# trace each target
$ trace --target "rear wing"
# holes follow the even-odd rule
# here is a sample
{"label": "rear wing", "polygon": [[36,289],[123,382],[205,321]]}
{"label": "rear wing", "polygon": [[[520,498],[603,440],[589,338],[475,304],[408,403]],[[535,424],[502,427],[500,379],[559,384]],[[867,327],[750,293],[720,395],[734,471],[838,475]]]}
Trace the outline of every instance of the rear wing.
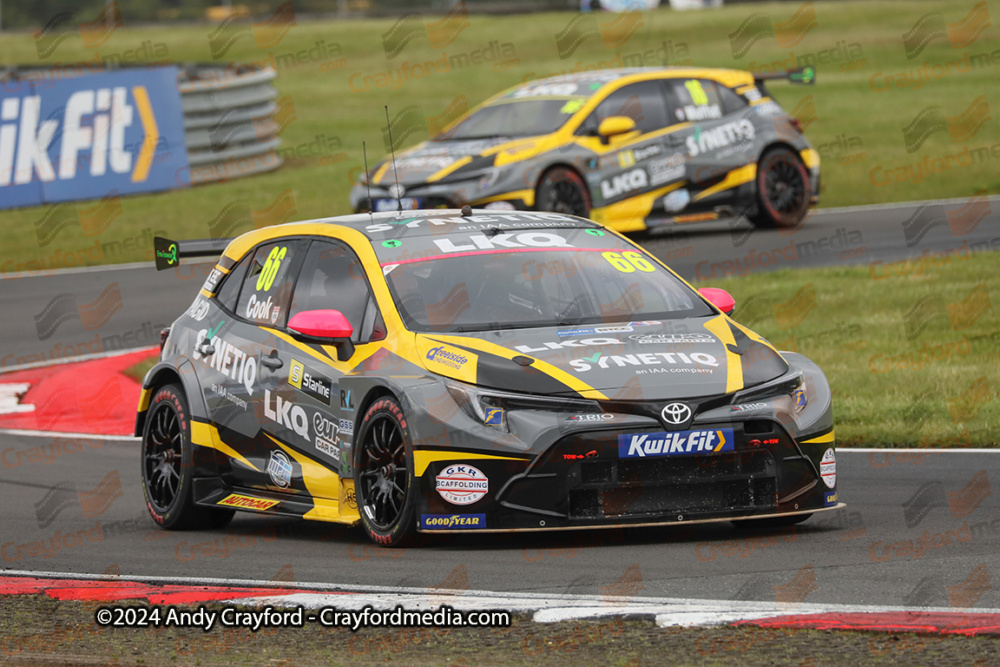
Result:
{"label": "rear wing", "polygon": [[184,241],[175,241],[161,237],[154,237],[154,249],[155,265],[157,270],[169,269],[178,266],[180,259],[190,257],[219,257],[233,238],[188,240]]}
{"label": "rear wing", "polygon": [[754,75],[755,82],[760,82],[770,80],[787,80],[792,83],[799,84],[811,85],[815,83],[816,73],[814,67],[810,66],[788,71]]}

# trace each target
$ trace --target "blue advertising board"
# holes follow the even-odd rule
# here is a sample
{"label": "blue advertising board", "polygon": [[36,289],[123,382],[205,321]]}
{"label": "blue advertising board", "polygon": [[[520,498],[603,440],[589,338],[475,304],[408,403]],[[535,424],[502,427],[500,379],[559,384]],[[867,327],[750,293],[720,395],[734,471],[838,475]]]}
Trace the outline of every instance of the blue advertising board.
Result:
{"label": "blue advertising board", "polygon": [[121,195],[165,190],[189,186],[187,154],[184,139],[183,116],[175,66],[88,73],[68,78],[0,83],[0,209],[105,197],[112,192]]}

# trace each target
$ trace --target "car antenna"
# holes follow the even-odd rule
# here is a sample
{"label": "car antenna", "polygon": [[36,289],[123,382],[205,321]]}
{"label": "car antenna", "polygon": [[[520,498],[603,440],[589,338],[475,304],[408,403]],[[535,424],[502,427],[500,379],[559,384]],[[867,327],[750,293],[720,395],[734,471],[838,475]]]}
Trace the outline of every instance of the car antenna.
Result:
{"label": "car antenna", "polygon": [[374,204],[371,196],[370,185],[371,176],[368,170],[366,150],[366,144],[364,140],[362,143],[363,147],[363,153],[365,172],[365,179],[368,199],[370,216],[373,221],[373,214]]}
{"label": "car antenna", "polygon": [[394,149],[391,131],[391,124],[389,121],[388,106],[384,105],[387,123],[387,128],[390,146],[396,189],[395,187],[397,202],[397,214],[401,213],[403,209],[402,208],[397,170],[394,155]]}

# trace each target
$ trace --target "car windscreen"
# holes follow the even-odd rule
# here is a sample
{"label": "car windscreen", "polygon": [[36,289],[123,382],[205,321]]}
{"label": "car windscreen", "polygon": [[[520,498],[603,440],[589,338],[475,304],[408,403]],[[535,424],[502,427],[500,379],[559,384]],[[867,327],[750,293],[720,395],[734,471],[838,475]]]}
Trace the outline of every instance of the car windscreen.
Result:
{"label": "car windscreen", "polygon": [[578,110],[582,107],[586,97],[559,97],[540,99],[506,99],[478,109],[447,132],[435,137],[434,141],[446,141],[476,139],[496,137],[522,137],[542,135],[556,131]]}
{"label": "car windscreen", "polygon": [[[582,243],[567,244],[575,247],[550,247],[556,234],[530,233],[500,234],[473,239],[474,247],[494,245],[494,249],[465,251],[402,260],[398,263],[383,263],[383,271],[407,329],[422,332],[457,332],[625,322],[711,316],[715,314],[702,299],[671,273],[619,238],[604,236],[595,247],[581,247]],[[534,240],[542,243],[541,247],[528,245]]]}

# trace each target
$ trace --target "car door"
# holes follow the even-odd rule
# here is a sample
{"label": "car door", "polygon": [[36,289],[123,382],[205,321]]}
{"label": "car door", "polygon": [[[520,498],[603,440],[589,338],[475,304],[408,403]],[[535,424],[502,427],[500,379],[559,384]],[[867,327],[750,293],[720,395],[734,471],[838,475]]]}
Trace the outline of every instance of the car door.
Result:
{"label": "car door", "polygon": [[[339,381],[343,374],[354,366],[351,360],[339,361],[336,348],[300,340],[282,321],[284,331],[275,336],[273,349],[266,352],[264,356],[280,361],[262,369],[262,386],[265,398],[263,430],[275,441],[330,470],[340,470],[341,439],[353,436],[353,422],[339,418],[341,402],[351,403],[351,396],[341,396]],[[341,311],[352,325],[356,356],[365,354],[362,346],[380,335],[380,319],[361,261],[347,245],[333,240],[314,240],[305,253],[287,312],[288,318],[307,310],[331,309]],[[315,477],[326,473],[317,472],[308,491],[313,496],[338,498],[338,489],[334,484],[316,482]],[[293,487],[299,480],[292,480]]]}
{"label": "car door", "polygon": [[747,110],[746,104],[734,104],[735,94],[711,79],[677,78],[666,81],[668,105],[676,121],[690,124],[679,136],[683,141],[683,150],[687,159],[687,179],[690,192],[690,204],[685,211],[697,211],[728,203],[735,193],[734,188],[742,183],[739,174],[730,177],[731,172],[754,161],[755,127],[741,110]]}
{"label": "car door", "polygon": [[261,244],[249,253],[235,303],[228,315],[230,320],[223,323],[212,339],[216,358],[220,353],[227,356],[215,363],[218,368],[231,370],[218,378],[219,384],[213,390],[221,400],[233,403],[234,407],[213,415],[219,429],[220,438],[232,451],[232,484],[274,491],[289,491],[294,489],[289,468],[273,456],[274,445],[266,435],[268,406],[269,375],[280,370],[280,361],[270,354],[276,343],[276,330],[284,324],[298,267],[307,242],[301,239],[279,239]]}

